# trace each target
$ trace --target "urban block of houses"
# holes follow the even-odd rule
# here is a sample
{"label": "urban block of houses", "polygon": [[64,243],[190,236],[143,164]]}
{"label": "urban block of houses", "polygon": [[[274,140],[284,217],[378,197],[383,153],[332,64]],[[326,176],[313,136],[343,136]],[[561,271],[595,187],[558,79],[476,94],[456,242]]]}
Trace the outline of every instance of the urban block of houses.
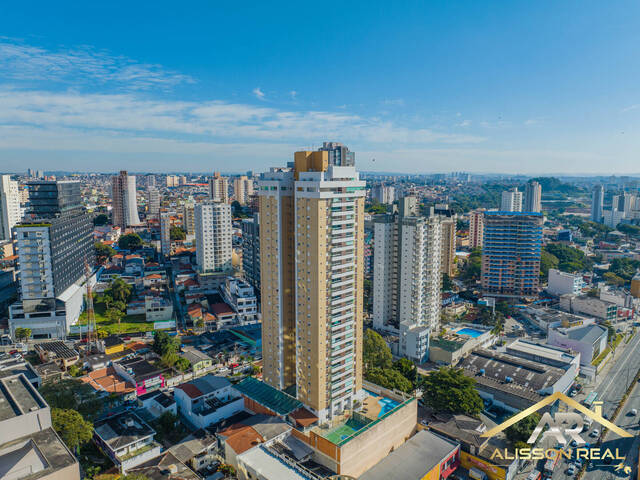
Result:
{"label": "urban block of houses", "polygon": [[143,408],[154,418],[159,417],[165,413],[169,412],[177,416],[177,405],[172,395],[169,393],[162,391],[153,391],[142,395],[137,398],[138,405]]}

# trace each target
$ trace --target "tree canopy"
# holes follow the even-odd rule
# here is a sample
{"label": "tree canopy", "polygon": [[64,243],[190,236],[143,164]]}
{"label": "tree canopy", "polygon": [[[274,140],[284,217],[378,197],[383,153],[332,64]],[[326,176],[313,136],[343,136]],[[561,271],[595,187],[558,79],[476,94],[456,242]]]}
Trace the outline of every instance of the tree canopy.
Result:
{"label": "tree canopy", "polygon": [[465,281],[476,281],[480,279],[482,263],[482,253],[481,249],[477,248],[472,251],[468,257],[461,272],[460,277]]}
{"label": "tree canopy", "polygon": [[611,259],[609,271],[614,274],[621,278],[626,282],[630,281],[640,266],[640,261],[629,258],[616,258],[612,260]]}
{"label": "tree canopy", "polygon": [[177,226],[174,226],[170,228],[170,238],[172,241],[181,240],[185,240],[186,238],[186,233],[181,227]]}
{"label": "tree canopy", "polygon": [[90,441],[93,435],[93,425],[88,421],[86,421],[78,411],[71,409],[52,408],[51,413],[51,418],[53,427],[60,436],[66,445],[72,450],[76,451],[78,447]]}
{"label": "tree canopy", "polygon": [[110,246],[104,244],[100,242],[94,242],[94,248],[96,257],[99,263],[104,263],[107,259],[111,259],[117,252]]}
{"label": "tree canopy", "polygon": [[131,294],[132,289],[131,285],[127,284],[123,279],[118,277],[112,281],[108,289],[105,290],[104,294],[105,302],[108,296],[116,302],[122,302],[125,304],[129,301]]}
{"label": "tree canopy", "polygon": [[104,403],[98,396],[93,388],[88,384],[76,379],[64,379],[55,383],[43,385],[39,391],[51,408],[70,409],[78,411],[84,418],[91,419],[98,415],[102,409]]}
{"label": "tree canopy", "polygon": [[31,336],[32,332],[31,328],[19,327],[15,329],[14,334],[16,340],[28,340]]}
{"label": "tree canopy", "polygon": [[423,401],[428,405],[437,411],[443,411],[453,413],[462,413],[475,416],[479,414],[483,409],[483,403],[481,398],[475,389],[475,380],[464,375],[462,369],[444,367],[434,371],[423,377],[420,386],[423,392]]}
{"label": "tree canopy", "polygon": [[381,368],[379,369],[391,368],[392,364],[392,355],[390,349],[382,337],[378,333],[371,329],[367,329],[364,334],[363,343],[363,362],[366,369],[371,368]]}
{"label": "tree canopy", "polygon": [[170,336],[166,331],[161,330],[156,332],[154,337],[154,341],[152,347],[153,351],[162,357],[168,354],[176,354],[180,348],[179,340],[175,337]]}
{"label": "tree canopy", "polygon": [[412,383],[397,370],[389,368],[380,368],[374,367],[367,370],[365,374],[365,379],[370,382],[374,383],[385,388],[400,390],[407,393],[412,391],[413,387]]}
{"label": "tree canopy", "polygon": [[135,233],[130,233],[121,236],[118,241],[118,245],[121,249],[128,250],[135,250],[141,248],[143,244],[141,237]]}
{"label": "tree canopy", "polygon": [[535,412],[533,414],[529,415],[521,420],[505,429],[505,434],[508,440],[513,444],[517,442],[526,442],[535,428],[538,424],[541,418],[539,413]]}
{"label": "tree canopy", "polygon": [[105,214],[99,214],[93,218],[93,224],[96,226],[102,226],[108,223],[109,219],[109,217]]}
{"label": "tree canopy", "polygon": [[592,266],[591,262],[582,251],[564,244],[558,243],[551,243],[546,245],[543,250],[551,254],[558,260],[558,264],[557,268],[562,271],[571,273],[588,269]]}

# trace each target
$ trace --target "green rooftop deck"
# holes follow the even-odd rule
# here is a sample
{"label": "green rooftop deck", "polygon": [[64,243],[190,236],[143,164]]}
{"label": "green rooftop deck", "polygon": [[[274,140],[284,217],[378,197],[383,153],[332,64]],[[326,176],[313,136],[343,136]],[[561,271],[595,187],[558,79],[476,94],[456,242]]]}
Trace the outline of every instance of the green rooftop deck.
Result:
{"label": "green rooftop deck", "polygon": [[303,403],[291,396],[252,377],[247,377],[236,385],[234,388],[243,395],[253,400],[280,415],[287,415],[297,409],[303,407]]}

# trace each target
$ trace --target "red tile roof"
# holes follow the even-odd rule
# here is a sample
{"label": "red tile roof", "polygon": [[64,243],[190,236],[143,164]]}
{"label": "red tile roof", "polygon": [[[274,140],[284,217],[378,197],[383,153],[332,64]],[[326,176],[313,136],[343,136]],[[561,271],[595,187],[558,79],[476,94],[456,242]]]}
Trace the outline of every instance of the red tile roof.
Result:
{"label": "red tile roof", "polygon": [[202,396],[203,394],[196,386],[190,383],[183,383],[174,388],[177,388],[183,390],[189,397],[193,399]]}

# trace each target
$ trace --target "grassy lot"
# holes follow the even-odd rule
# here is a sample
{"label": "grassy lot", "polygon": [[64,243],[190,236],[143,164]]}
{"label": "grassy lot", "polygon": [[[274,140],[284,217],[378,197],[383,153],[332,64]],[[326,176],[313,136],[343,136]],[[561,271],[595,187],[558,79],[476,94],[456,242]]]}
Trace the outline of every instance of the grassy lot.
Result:
{"label": "grassy lot", "polygon": [[[153,331],[153,322],[145,322],[145,315],[125,315],[121,320],[120,324],[114,323],[108,318],[105,315],[106,308],[104,303],[96,303],[94,307],[96,322],[98,329],[102,329],[111,334]],[[87,324],[86,312],[83,312],[80,317],[79,324]]]}

